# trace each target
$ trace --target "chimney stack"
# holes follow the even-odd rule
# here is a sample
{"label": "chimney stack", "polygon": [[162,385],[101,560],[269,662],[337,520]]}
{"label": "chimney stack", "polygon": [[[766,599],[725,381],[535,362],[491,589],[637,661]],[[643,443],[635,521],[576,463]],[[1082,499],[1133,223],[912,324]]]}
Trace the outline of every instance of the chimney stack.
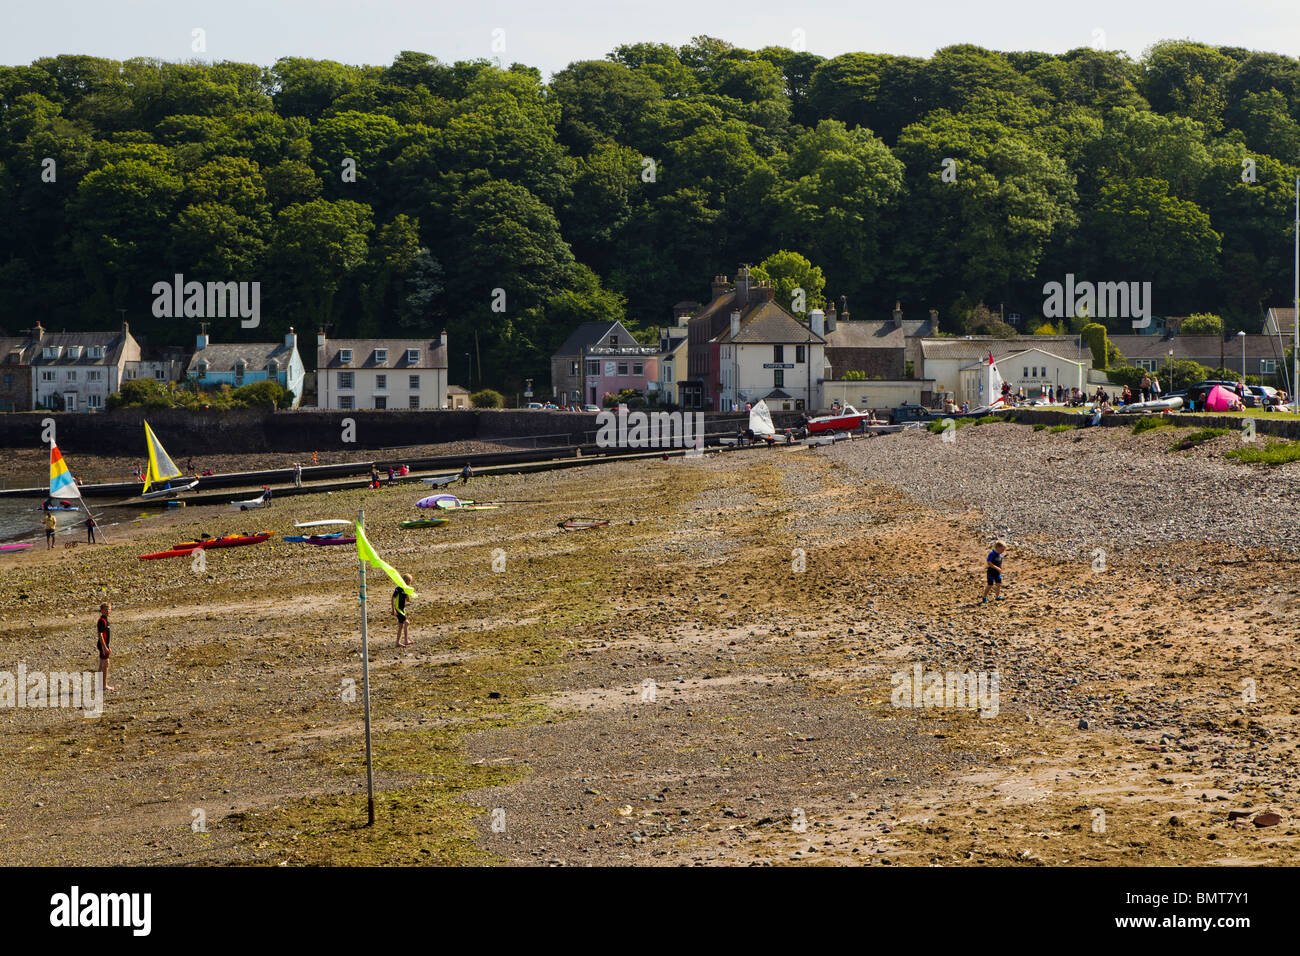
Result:
{"label": "chimney stack", "polygon": [[440,347],[446,348],[448,343],[447,332],[444,328],[440,334]]}
{"label": "chimney stack", "polygon": [[826,316],[822,309],[813,309],[809,314],[810,328],[813,333],[820,337],[824,336],[826,331],[825,322]]}
{"label": "chimney stack", "polygon": [[324,329],[318,330],[317,341],[317,349],[326,347],[326,333]]}
{"label": "chimney stack", "polygon": [[929,320],[931,328],[931,335],[937,332],[939,328],[939,314],[937,309],[930,308],[929,313]]}
{"label": "chimney stack", "polygon": [[738,336],[740,328],[741,314],[739,311],[734,311],[730,313],[731,335],[733,341]]}
{"label": "chimney stack", "polygon": [[836,309],[833,300],[828,303],[828,309],[826,313],[826,332],[829,333],[835,331],[838,317]]}
{"label": "chimney stack", "polygon": [[209,340],[208,334],[204,331],[200,331],[196,337],[196,351],[201,351],[207,347]]}
{"label": "chimney stack", "polygon": [[726,275],[716,275],[713,280],[711,287],[712,299],[716,299],[730,290],[730,284]]}
{"label": "chimney stack", "polygon": [[896,328],[901,328],[902,324],[903,314],[900,303],[897,300],[892,314],[893,318],[893,321]]}
{"label": "chimney stack", "polygon": [[293,327],[290,327],[285,337],[285,346],[291,348],[296,348],[297,340],[295,331]]}
{"label": "chimney stack", "polygon": [[842,295],[840,298],[840,312],[839,319],[847,323],[850,319],[849,311],[847,305],[847,296]]}
{"label": "chimney stack", "polygon": [[735,300],[737,306],[743,310],[749,305],[751,289],[753,288],[753,281],[748,267],[742,265],[738,271],[735,286],[736,295]]}

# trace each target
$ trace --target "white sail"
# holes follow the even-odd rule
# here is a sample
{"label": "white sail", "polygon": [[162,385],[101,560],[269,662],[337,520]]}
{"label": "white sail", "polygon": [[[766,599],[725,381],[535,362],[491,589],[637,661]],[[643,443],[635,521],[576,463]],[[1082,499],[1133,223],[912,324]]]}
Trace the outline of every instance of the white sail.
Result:
{"label": "white sail", "polygon": [[771,437],[775,435],[775,429],[770,412],[764,399],[752,406],[749,417],[749,428],[756,437]]}

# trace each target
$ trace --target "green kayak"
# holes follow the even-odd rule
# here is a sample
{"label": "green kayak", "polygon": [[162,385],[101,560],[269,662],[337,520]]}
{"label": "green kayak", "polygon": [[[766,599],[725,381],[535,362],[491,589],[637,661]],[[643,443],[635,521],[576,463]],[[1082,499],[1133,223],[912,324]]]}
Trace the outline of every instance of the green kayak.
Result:
{"label": "green kayak", "polygon": [[400,527],[405,528],[419,528],[436,527],[448,524],[450,519],[444,518],[426,518],[422,519],[405,520],[400,522]]}

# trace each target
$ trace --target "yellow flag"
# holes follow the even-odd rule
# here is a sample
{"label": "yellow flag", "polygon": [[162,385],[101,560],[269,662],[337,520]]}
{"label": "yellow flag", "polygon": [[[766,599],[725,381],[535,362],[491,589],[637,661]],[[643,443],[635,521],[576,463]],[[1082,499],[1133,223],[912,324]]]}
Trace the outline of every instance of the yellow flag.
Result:
{"label": "yellow flag", "polygon": [[410,597],[415,597],[416,593],[413,588],[407,585],[398,571],[379,557],[365,536],[363,525],[357,521],[356,526],[356,539],[359,558],[384,572]]}

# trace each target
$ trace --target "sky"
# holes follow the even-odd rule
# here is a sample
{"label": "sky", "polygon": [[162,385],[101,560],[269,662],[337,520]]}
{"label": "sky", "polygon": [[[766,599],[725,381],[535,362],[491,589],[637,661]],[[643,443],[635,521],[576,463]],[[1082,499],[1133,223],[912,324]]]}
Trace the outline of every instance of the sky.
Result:
{"label": "sky", "polygon": [[859,51],[926,57],[947,44],[970,43],[997,50],[1035,50],[1057,53],[1085,45],[1124,50],[1136,59],[1153,41],[1182,38],[1293,55],[1300,55],[1300,0],[1096,0],[1086,3],[1063,3],[1058,0],[810,0],[806,2],[690,0],[464,0],[460,2],[403,0],[48,0],[10,0],[0,30],[0,65],[24,64],[43,56],[71,53],[122,59],[141,56],[170,60],[231,60],[269,65],[285,55],[385,66],[403,49],[430,53],[445,62],[481,58],[538,67],[546,78],[574,60],[601,59],[620,43],[647,41],[681,45],[697,35],[715,36],[741,47],[785,46],[827,56]]}

